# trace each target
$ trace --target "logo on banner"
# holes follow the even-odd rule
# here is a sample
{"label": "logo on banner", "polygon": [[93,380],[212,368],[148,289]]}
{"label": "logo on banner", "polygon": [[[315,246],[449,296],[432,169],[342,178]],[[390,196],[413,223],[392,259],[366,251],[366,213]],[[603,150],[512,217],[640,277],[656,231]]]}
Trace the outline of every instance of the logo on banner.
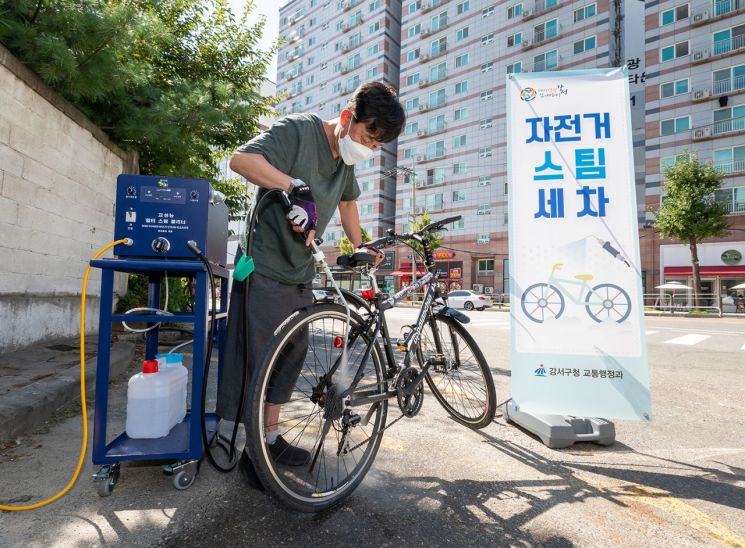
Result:
{"label": "logo on banner", "polygon": [[544,377],[546,376],[546,372],[544,367],[543,364],[539,364],[541,365],[536,369],[534,371],[535,376],[540,377]]}
{"label": "logo on banner", "polygon": [[535,99],[537,95],[537,93],[535,89],[529,87],[525,87],[520,93],[520,98],[524,101],[529,102]]}

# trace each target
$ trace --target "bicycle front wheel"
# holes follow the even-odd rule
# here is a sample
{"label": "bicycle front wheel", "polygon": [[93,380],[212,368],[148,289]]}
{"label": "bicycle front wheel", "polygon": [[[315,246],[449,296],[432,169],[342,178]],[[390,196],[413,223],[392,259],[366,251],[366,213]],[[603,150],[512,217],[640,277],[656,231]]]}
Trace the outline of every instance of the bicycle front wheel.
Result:
{"label": "bicycle front wheel", "polygon": [[[387,413],[387,400],[348,407],[339,395],[348,387],[362,362],[365,351],[371,343],[367,335],[360,333],[361,318],[353,313],[348,324],[344,307],[334,304],[322,304],[296,311],[276,332],[268,347],[255,382],[249,405],[247,444],[258,476],[265,487],[287,505],[302,512],[317,512],[337,504],[357,487],[371,466],[380,444]],[[353,394],[384,394],[387,388],[379,348],[373,341],[364,369],[364,376]],[[341,359],[344,336],[348,328],[347,363],[331,371]],[[278,435],[271,445],[266,440]]]}
{"label": "bicycle front wheel", "polygon": [[475,341],[460,323],[449,317],[434,316],[425,324],[415,353],[421,368],[428,362],[431,364],[426,376],[427,383],[438,401],[455,420],[473,429],[483,428],[493,421],[496,410],[496,397],[493,379],[486,360]]}

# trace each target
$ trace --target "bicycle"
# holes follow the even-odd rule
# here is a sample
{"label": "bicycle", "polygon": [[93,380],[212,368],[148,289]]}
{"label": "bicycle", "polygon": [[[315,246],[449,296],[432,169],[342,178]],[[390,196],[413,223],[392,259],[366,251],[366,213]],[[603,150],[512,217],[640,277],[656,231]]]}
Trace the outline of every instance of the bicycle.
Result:
{"label": "bicycle", "polygon": [[[422,408],[425,379],[433,395],[455,420],[473,429],[482,428],[492,422],[496,409],[496,395],[490,369],[480,349],[462,325],[470,320],[467,316],[447,306],[446,297],[438,287],[429,235],[460,219],[458,216],[435,222],[414,233],[399,235],[389,230],[388,235],[368,245],[380,248],[403,243],[422,256],[428,272],[413,284],[390,296],[379,291],[375,279],[375,256],[363,253],[339,257],[336,263],[352,269],[370,279],[371,289],[363,290],[361,297],[339,289],[322,252],[313,243],[313,252],[343,304],[316,304],[295,312],[277,330],[264,356],[249,398],[250,416],[247,427],[247,443],[258,476],[265,487],[287,505],[303,512],[318,512],[339,503],[359,485],[375,459],[384,431],[402,418],[415,416]],[[396,342],[395,346],[403,356],[400,362],[396,357],[384,313],[420,288],[426,288],[417,319]],[[275,428],[291,447],[307,451],[308,456],[302,465],[289,466],[280,463],[281,455],[273,455],[265,440],[267,428]],[[279,402],[271,395],[281,382],[292,375],[296,377],[289,397],[285,396],[277,422],[266,426],[265,401]],[[395,399],[402,414],[387,424],[388,402]],[[296,363],[295,370],[288,372],[289,364]],[[415,243],[421,244],[422,253],[416,250]]]}
{"label": "bicycle", "polygon": [[[575,304],[584,306],[587,313],[592,319],[599,323],[610,321],[617,323],[621,323],[629,317],[631,310],[631,300],[628,293],[618,285],[607,283],[600,284],[590,287],[589,283],[593,278],[592,274],[577,274],[574,280],[556,277],[555,273],[562,268],[563,264],[557,263],[553,267],[547,282],[536,283],[526,289],[521,298],[521,307],[526,316],[534,322],[543,323],[549,316],[557,319],[563,314],[565,306],[565,299],[561,289],[567,293],[567,297]],[[578,286],[576,293],[572,290],[571,285]],[[584,301],[580,300],[585,290],[587,291]]]}

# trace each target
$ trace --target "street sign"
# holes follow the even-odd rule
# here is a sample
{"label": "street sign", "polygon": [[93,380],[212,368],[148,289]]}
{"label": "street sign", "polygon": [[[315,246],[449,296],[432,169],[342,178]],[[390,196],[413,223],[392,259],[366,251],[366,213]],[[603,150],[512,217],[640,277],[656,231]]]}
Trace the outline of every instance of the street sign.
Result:
{"label": "street sign", "polygon": [[651,408],[643,319],[641,283],[627,69],[599,69],[561,72],[512,74],[507,79],[508,96],[510,209],[510,283],[512,330],[512,395],[515,403],[528,412],[648,420]]}

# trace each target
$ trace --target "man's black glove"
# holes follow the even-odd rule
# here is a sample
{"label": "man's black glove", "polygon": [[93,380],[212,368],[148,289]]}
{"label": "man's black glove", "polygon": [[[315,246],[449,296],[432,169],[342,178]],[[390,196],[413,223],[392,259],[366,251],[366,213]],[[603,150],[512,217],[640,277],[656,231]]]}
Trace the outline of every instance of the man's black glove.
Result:
{"label": "man's black glove", "polygon": [[316,227],[317,223],[317,212],[316,205],[309,186],[305,183],[297,179],[292,181],[292,188],[288,194],[290,205],[288,210],[287,217],[293,225],[303,228],[306,233]]}

